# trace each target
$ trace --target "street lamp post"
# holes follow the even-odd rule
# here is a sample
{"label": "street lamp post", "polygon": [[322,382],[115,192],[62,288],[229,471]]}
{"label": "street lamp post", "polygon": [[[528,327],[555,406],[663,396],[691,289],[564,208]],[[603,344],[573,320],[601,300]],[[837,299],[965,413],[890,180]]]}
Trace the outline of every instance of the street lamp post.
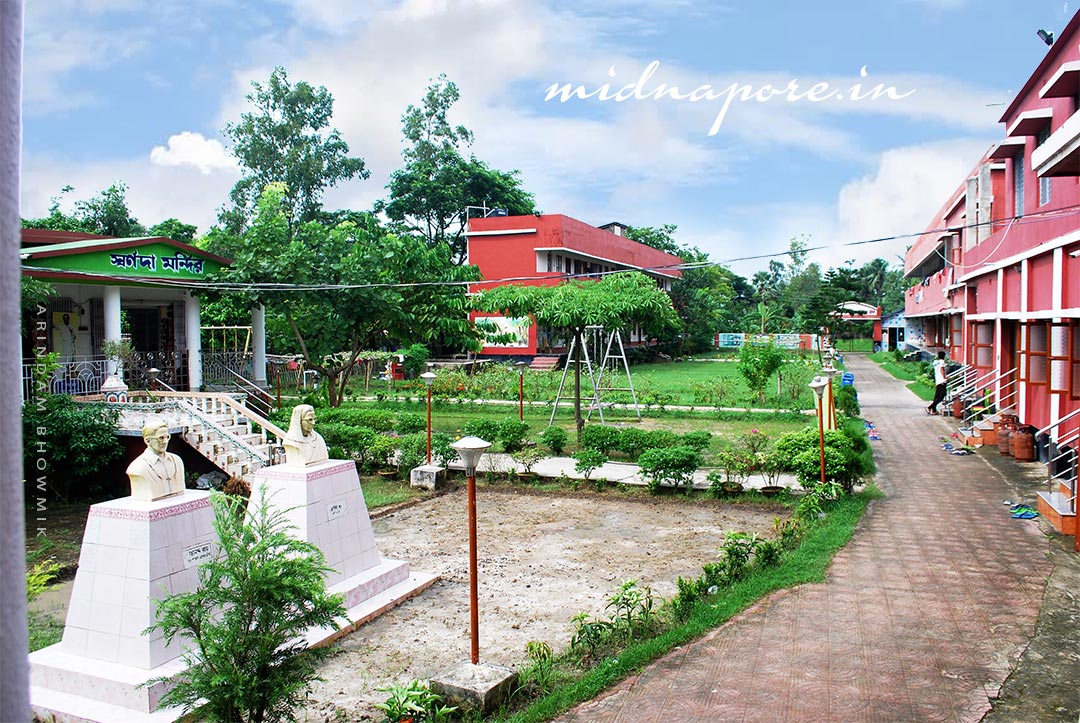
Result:
{"label": "street lamp post", "polygon": [[427,433],[427,464],[431,466],[432,460],[432,447],[431,443],[432,437],[431,412],[431,391],[433,383],[436,377],[435,373],[429,370],[419,376],[424,381],[426,388],[426,393],[427,423],[426,427]]}
{"label": "street lamp post", "polygon": [[523,361],[517,361],[514,366],[517,368],[519,375],[519,421],[523,421],[523,382],[524,370],[527,364]]}
{"label": "street lamp post", "polygon": [[817,400],[818,410],[819,434],[820,462],[821,483],[824,485],[826,481],[825,454],[824,439],[824,418],[823,395],[825,387],[830,384],[828,378],[816,376],[809,385],[815,394]]}
{"label": "street lamp post", "polygon": [[157,379],[160,373],[160,370],[156,368],[151,368],[147,370],[147,375],[149,378],[151,391],[156,391]]}
{"label": "street lamp post", "polygon": [[828,394],[827,398],[829,415],[828,429],[837,429],[834,391],[832,381],[835,376],[841,372],[833,366],[832,354],[831,353],[826,356],[826,360],[822,372],[826,377],[828,381]]}
{"label": "street lamp post", "polygon": [[476,505],[476,468],[484,452],[491,447],[491,443],[474,436],[467,436],[450,445],[463,461],[468,482],[469,561],[470,583],[470,615],[471,663],[476,666],[479,662],[478,584],[477,574]]}

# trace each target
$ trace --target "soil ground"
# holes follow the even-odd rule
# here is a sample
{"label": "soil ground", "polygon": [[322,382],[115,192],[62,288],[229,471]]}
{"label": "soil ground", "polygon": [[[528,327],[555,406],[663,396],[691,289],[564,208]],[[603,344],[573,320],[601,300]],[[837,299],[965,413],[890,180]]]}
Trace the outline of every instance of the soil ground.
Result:
{"label": "soil ground", "polygon": [[[788,515],[782,506],[725,504],[705,499],[627,497],[612,495],[545,495],[526,490],[481,487],[477,492],[481,661],[517,667],[524,660],[527,641],[546,641],[557,651],[567,648],[572,632],[570,618],[581,611],[603,615],[606,596],[624,579],[634,578],[664,599],[674,595],[677,576],[699,576],[702,564],[713,561],[728,530],[771,534],[774,517]],[[377,542],[384,557],[408,560],[414,569],[439,574],[440,580],[428,590],[334,644],[332,657],[323,663],[310,706],[300,719],[307,723],[382,720],[373,704],[387,699],[377,688],[432,676],[469,656],[467,513],[464,489],[393,512],[373,521]]]}

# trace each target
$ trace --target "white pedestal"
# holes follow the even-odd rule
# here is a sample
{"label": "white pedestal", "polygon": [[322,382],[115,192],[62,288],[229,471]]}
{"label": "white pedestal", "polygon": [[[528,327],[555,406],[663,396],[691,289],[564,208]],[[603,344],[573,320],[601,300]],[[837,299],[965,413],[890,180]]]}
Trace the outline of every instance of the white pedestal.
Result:
{"label": "white pedestal", "polygon": [[256,471],[251,496],[252,501],[259,500],[264,489],[271,504],[286,513],[297,537],[315,544],[324,554],[327,566],[334,570],[326,576],[329,592],[344,594],[349,623],[339,628],[312,629],[307,636],[309,645],[316,645],[344,634],[431,585],[438,577],[425,573],[410,573],[408,562],[383,558],[376,547],[373,530],[354,461],[330,460],[305,467],[282,465],[262,468]]}
{"label": "white pedestal", "polygon": [[32,700],[36,712],[53,714],[56,720],[89,721],[174,720],[179,712],[150,715],[167,688],[166,682],[145,688],[140,686],[153,678],[174,676],[184,670],[178,640],[167,646],[159,630],[148,636],[141,633],[155,621],[156,601],[170,594],[194,591],[198,584],[198,565],[214,553],[216,539],[208,491],[187,491],[182,495],[153,502],[124,498],[94,505],[90,508],[62,641],[30,655]]}

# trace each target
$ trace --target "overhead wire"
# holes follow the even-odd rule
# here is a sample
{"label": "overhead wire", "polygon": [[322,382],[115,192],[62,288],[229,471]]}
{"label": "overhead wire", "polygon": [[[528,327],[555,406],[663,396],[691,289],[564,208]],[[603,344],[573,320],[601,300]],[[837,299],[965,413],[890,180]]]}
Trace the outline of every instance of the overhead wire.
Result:
{"label": "overhead wire", "polygon": [[[550,272],[540,275],[505,277],[472,281],[429,281],[351,284],[302,284],[283,282],[237,283],[191,279],[170,279],[91,272],[79,272],[80,277],[106,282],[144,283],[159,286],[173,286],[208,291],[231,292],[299,292],[372,289],[399,289],[433,287],[482,287],[551,279]],[[1080,215],[1080,204],[1070,206],[953,227],[940,227],[917,232],[904,233],[838,244],[826,244],[799,249],[697,262],[688,262],[606,271],[570,274],[562,274],[562,278],[569,280],[591,279],[634,271],[654,272],[677,271],[723,266],[738,262],[769,259],[818,251],[853,247],[907,239],[1008,223],[994,250],[1000,247],[1012,226]],[[50,271],[43,268],[22,264],[23,271]],[[23,252],[33,253],[31,249]]]}

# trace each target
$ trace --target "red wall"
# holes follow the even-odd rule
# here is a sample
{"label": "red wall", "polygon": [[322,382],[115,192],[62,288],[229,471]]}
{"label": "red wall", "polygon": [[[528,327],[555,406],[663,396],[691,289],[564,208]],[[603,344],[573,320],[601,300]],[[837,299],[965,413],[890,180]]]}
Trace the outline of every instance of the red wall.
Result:
{"label": "red wall", "polygon": [[[538,216],[513,216],[472,219],[469,223],[469,232],[516,231],[529,231],[525,233],[506,233],[487,235],[470,235],[468,239],[468,262],[479,267],[482,279],[494,282],[489,284],[481,283],[471,285],[471,291],[479,291],[506,283],[516,283],[528,285],[555,285],[567,279],[566,253],[592,257],[581,260],[594,266],[629,267],[658,270],[671,277],[680,277],[681,271],[673,267],[682,263],[679,258],[563,215],[554,214]],[[492,355],[532,355],[537,353],[537,331],[534,324],[529,331],[530,340],[528,348],[484,347],[481,353]],[[542,252],[538,270],[537,248],[551,249],[552,259],[558,254],[563,256],[563,273],[546,271],[546,252]]]}

